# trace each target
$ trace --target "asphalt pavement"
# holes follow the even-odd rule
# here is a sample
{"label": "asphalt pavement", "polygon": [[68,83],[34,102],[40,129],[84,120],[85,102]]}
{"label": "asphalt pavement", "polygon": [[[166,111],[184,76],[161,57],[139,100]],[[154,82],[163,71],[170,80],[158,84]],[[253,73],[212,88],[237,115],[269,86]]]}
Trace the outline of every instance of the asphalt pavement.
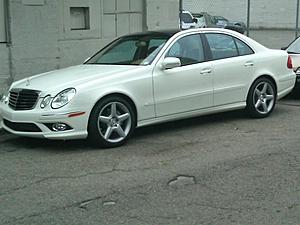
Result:
{"label": "asphalt pavement", "polygon": [[188,225],[199,224],[222,225],[226,224],[259,225],[295,225],[300,224],[300,100],[294,97],[280,101],[271,117],[264,119],[250,119],[241,111],[230,112],[184,120],[138,129],[135,134],[125,146],[113,149],[96,149],[83,140],[79,141],[53,141],[38,139],[21,138],[0,130],[0,220],[2,225],[39,225],[43,224],[52,225],[112,224],[141,225]]}

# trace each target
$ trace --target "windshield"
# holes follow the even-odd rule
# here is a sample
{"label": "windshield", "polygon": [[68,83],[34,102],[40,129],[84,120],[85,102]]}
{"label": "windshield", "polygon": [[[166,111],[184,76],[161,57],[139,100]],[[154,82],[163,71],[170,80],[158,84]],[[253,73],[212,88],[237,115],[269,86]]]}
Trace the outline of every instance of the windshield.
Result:
{"label": "windshield", "polygon": [[300,38],[296,39],[287,49],[288,54],[289,53],[293,53],[300,54]]}
{"label": "windshield", "polygon": [[190,14],[186,13],[182,13],[181,15],[180,13],[181,19],[184,23],[193,23],[193,18]]}
{"label": "windshield", "polygon": [[152,63],[159,51],[164,45],[170,37],[166,35],[166,36],[152,36],[129,36],[121,38],[113,42],[99,52],[86,62],[86,64],[101,64],[124,65],[148,65]]}

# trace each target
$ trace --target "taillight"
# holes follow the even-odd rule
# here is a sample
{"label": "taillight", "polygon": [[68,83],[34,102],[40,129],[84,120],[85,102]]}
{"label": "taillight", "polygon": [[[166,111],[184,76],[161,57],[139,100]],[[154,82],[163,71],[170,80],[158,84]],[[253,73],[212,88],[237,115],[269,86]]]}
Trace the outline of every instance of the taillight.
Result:
{"label": "taillight", "polygon": [[292,59],[291,56],[288,56],[287,66],[289,69],[293,69]]}

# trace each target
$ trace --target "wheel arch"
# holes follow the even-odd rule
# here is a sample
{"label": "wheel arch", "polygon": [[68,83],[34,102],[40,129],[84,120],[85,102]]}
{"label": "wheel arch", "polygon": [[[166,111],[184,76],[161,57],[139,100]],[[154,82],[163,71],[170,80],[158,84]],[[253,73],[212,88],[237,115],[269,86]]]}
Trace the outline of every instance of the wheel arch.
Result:
{"label": "wheel arch", "polygon": [[257,77],[251,82],[251,84],[248,89],[247,96],[248,97],[250,90],[252,86],[258,79],[265,78],[269,79],[274,85],[276,93],[276,97],[277,97],[277,93],[278,89],[277,83],[273,76],[266,74],[262,74],[264,75],[261,75]]}
{"label": "wheel arch", "polygon": [[88,121],[90,121],[90,118],[93,111],[99,102],[100,102],[104,99],[110,97],[118,97],[122,98],[128,102],[132,107],[134,111],[135,115],[135,126],[137,125],[138,113],[135,101],[128,95],[124,93],[118,92],[111,92],[113,93],[108,93],[104,95],[97,100],[93,106],[92,111],[91,109]]}

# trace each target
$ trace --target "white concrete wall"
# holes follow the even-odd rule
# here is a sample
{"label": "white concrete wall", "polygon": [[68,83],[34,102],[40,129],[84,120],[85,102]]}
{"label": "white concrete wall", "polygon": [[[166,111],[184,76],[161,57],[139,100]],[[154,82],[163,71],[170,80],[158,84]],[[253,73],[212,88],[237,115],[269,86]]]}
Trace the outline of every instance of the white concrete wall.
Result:
{"label": "white concrete wall", "polygon": [[9,72],[9,67],[8,54],[8,50],[6,46],[6,44],[1,44],[0,42],[0,93],[3,93],[5,88],[8,84]]}
{"label": "white concrete wall", "polygon": [[[48,71],[82,63],[83,61],[119,35],[126,33],[138,32],[143,30],[143,7],[142,0],[63,0],[11,0],[9,9],[11,21],[10,25],[11,29],[11,39],[12,67],[10,72],[9,66],[8,53],[8,48],[6,44],[0,43],[0,94],[9,83],[10,73],[15,81],[29,76]],[[171,28],[178,28],[178,20],[179,4],[178,0],[146,0],[147,6],[147,27],[151,30]],[[70,30],[70,7],[90,7],[90,30]],[[112,10],[106,9],[104,13],[104,6],[109,2],[108,8],[112,5]]]}
{"label": "white concrete wall", "polygon": [[170,29],[179,28],[179,0],[147,0],[147,25],[149,30]]}
{"label": "white concrete wall", "polygon": [[5,24],[4,17],[5,19],[4,10],[4,0],[0,0],[0,42],[4,42],[6,41],[5,28]]}

